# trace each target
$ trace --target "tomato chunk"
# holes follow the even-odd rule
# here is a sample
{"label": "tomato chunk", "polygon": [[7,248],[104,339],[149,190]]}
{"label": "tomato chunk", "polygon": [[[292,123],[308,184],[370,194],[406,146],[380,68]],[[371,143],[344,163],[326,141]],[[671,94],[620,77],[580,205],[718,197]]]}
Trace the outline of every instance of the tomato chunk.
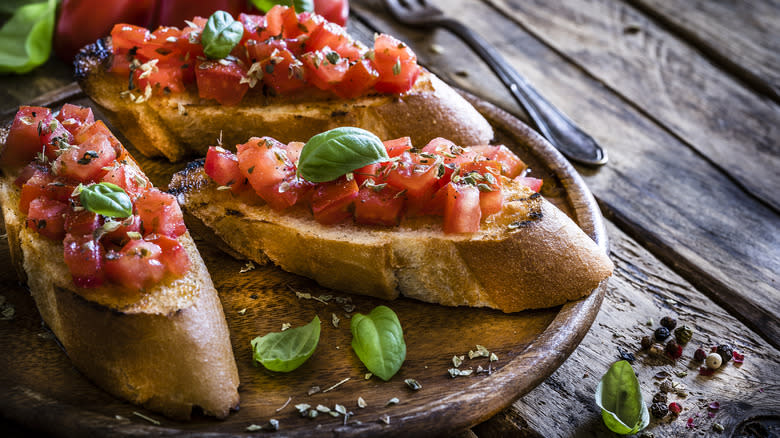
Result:
{"label": "tomato chunk", "polygon": [[161,250],[159,259],[165,268],[166,272],[178,277],[184,275],[189,269],[191,263],[186,251],[176,239],[163,235],[153,234],[146,237],[144,240],[151,242],[159,246]]}
{"label": "tomato chunk", "polygon": [[204,167],[206,174],[216,182],[220,186],[230,186],[232,193],[238,193],[247,187],[247,179],[241,172],[238,162],[238,157],[234,154],[220,147],[211,146],[208,150],[205,161]]}
{"label": "tomato chunk", "polygon": [[543,180],[538,178],[518,176],[519,177],[514,178],[514,181],[517,181],[526,186],[535,192],[539,192],[543,184]]}
{"label": "tomato chunk", "polygon": [[140,216],[144,232],[144,234],[160,234],[172,237],[178,237],[186,232],[186,227],[184,223],[182,211],[175,197],[167,193],[162,192],[155,188],[152,188],[136,200],[135,207],[136,213]]}
{"label": "tomato chunk", "polygon": [[361,187],[355,203],[354,217],[357,223],[373,225],[395,226],[399,224],[404,206],[405,200],[402,196],[399,196],[400,191],[390,187],[378,188],[374,186]]}
{"label": "tomato chunk", "polygon": [[327,225],[339,223],[349,219],[352,215],[351,209],[358,194],[359,189],[354,179],[349,181],[344,178],[338,180],[319,184],[312,198],[312,209],[315,221]]}
{"label": "tomato chunk", "polygon": [[116,153],[109,140],[104,134],[98,133],[88,139],[77,147],[70,148],[61,154],[52,165],[58,175],[69,177],[81,182],[89,182],[100,178],[108,172],[103,168],[109,166],[114,162],[116,157]]}
{"label": "tomato chunk", "polygon": [[35,158],[36,154],[42,151],[42,147],[38,130],[39,123],[47,120],[52,116],[49,108],[24,106],[20,108],[16,114],[6,139],[5,146],[0,155],[0,166],[9,170],[15,170],[26,165]]}
{"label": "tomato chunk", "polygon": [[67,234],[63,242],[64,250],[64,261],[68,266],[73,280],[76,286],[86,288],[92,288],[101,286],[105,278],[103,267],[103,260],[105,253],[103,246],[91,234],[85,235],[79,235]]}
{"label": "tomato chunk", "polygon": [[233,106],[238,104],[249,89],[249,84],[240,82],[246,78],[246,72],[244,68],[240,66],[235,62],[228,62],[224,63],[220,62],[207,60],[208,61],[198,61],[195,69],[196,79],[198,87],[199,97],[207,99],[214,99],[222,105]]}
{"label": "tomato chunk", "polygon": [[113,222],[119,221],[118,226],[115,230],[107,232],[103,237],[104,241],[108,241],[111,243],[120,247],[125,245],[131,239],[127,233],[136,233],[141,234],[142,230],[142,220],[136,213],[124,219],[112,219]]}
{"label": "tomato chunk", "polygon": [[374,44],[374,63],[376,68],[380,75],[380,80],[375,84],[375,89],[380,92],[387,93],[402,93],[407,91],[412,88],[420,72],[420,68],[416,62],[416,56],[412,50],[405,44],[391,36],[385,34],[381,34],[376,37]]}
{"label": "tomato chunk", "polygon": [[102,225],[102,221],[101,216],[93,212],[86,210],[74,211],[76,210],[69,209],[65,214],[65,218],[64,227],[66,232],[71,235],[77,236],[90,235]]}
{"label": "tomato chunk", "polygon": [[46,157],[50,160],[56,159],[59,151],[67,149],[73,141],[74,136],[63,125],[60,121],[53,117],[49,117],[47,120],[42,122],[39,131],[40,134],[39,139],[45,151]]}
{"label": "tomato chunk", "polygon": [[88,107],[82,107],[68,103],[64,104],[59,113],[56,117],[69,132],[74,135],[85,125],[90,125],[95,122],[92,109]]}
{"label": "tomato chunk", "polygon": [[27,215],[31,202],[38,197],[43,197],[65,203],[68,201],[76,187],[76,184],[57,179],[47,170],[36,170],[30,178],[23,184],[20,196],[19,209]]}
{"label": "tomato chunk", "polygon": [[527,166],[521,159],[504,145],[495,146],[491,145],[483,145],[479,146],[471,146],[470,149],[482,155],[490,160],[494,160],[498,162],[497,168],[501,171],[501,174],[509,178],[514,178],[520,175]]}
{"label": "tomato chunk", "polygon": [[147,190],[152,184],[145,175],[133,165],[117,163],[102,177],[102,181],[112,183],[122,188],[128,195],[133,202]]}
{"label": "tomato chunk", "polygon": [[26,223],[27,228],[33,229],[43,236],[53,240],[60,241],[65,237],[65,222],[64,215],[70,207],[65,203],[43,197],[39,197],[30,202]]}
{"label": "tomato chunk", "polygon": [[266,188],[280,183],[294,171],[293,166],[286,154],[283,144],[273,139],[265,137],[261,138],[253,137],[247,143],[237,146],[237,155],[239,162],[239,167],[243,176],[247,179],[254,190],[262,197],[262,193]]}
{"label": "tomato chunk", "polygon": [[365,60],[361,60],[350,66],[342,78],[341,81],[333,85],[333,90],[335,94],[343,98],[348,99],[354,98],[362,95],[375,86],[379,79],[379,73],[371,65],[369,61]]}
{"label": "tomato chunk", "polygon": [[445,233],[473,233],[478,231],[481,217],[479,191],[476,186],[466,185],[461,185],[450,182],[447,186],[447,196],[445,204],[443,224],[443,229]]}
{"label": "tomato chunk", "polygon": [[160,259],[162,251],[160,247],[154,243],[143,240],[130,240],[119,252],[109,251],[106,255],[104,269],[106,277],[116,284],[130,290],[142,290],[158,283],[163,279],[166,269]]}
{"label": "tomato chunk", "polygon": [[323,90],[328,90],[335,85],[341,82],[345,76],[349,65],[348,59],[341,57],[337,52],[327,47],[320,51],[305,53],[300,57],[306,72],[306,77],[309,82],[316,87]]}

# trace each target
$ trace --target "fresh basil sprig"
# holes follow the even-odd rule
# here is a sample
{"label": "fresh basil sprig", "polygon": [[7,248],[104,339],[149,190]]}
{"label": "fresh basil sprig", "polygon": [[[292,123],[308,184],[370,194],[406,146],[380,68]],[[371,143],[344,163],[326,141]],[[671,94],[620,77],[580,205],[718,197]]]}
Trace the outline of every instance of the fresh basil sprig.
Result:
{"label": "fresh basil sprig", "polygon": [[114,184],[106,182],[85,186],[81,186],[79,195],[82,206],[89,211],[108,217],[122,218],[129,217],[133,211],[133,205],[131,200],[124,190],[120,187]]}
{"label": "fresh basil sprig", "polygon": [[650,421],[650,415],[643,399],[637,378],[631,365],[624,359],[613,364],[601,380],[596,389],[595,398],[598,405],[602,410],[602,417],[605,424],[611,431],[624,435],[636,433],[647,427]]}
{"label": "fresh basil sprig", "polygon": [[50,55],[54,30],[57,1],[52,0],[45,1],[18,6],[11,17],[0,29],[0,73],[26,73],[45,62]]}
{"label": "fresh basil sprig", "polygon": [[290,6],[294,6],[296,12],[300,13],[306,11],[310,12],[314,10],[314,4],[313,0],[251,0],[251,3],[258,9],[264,12],[268,12],[274,5]]}
{"label": "fresh basil sprig", "polygon": [[390,379],[400,368],[406,357],[406,347],[400,322],[395,312],[385,306],[378,306],[367,315],[358,313],[352,317],[350,329],[353,336],[352,346],[358,357],[368,370],[386,381]]}
{"label": "fresh basil sprig", "polygon": [[354,170],[370,164],[389,160],[386,150],[381,140],[371,132],[356,127],[340,127],[313,136],[304,146],[299,157],[298,175],[311,182],[322,182],[331,181]]}
{"label": "fresh basil sprig", "polygon": [[254,360],[261,363],[267,369],[278,372],[290,372],[302,365],[313,353],[318,344],[321,329],[319,317],[315,316],[313,320],[307,325],[278,332],[273,332],[263,336],[257,337],[251,341]]}
{"label": "fresh basil sprig", "polygon": [[201,34],[201,42],[206,56],[213,59],[221,59],[227,57],[231,51],[240,41],[243,36],[244,28],[242,22],[234,20],[230,13],[224,11],[218,10],[210,16]]}

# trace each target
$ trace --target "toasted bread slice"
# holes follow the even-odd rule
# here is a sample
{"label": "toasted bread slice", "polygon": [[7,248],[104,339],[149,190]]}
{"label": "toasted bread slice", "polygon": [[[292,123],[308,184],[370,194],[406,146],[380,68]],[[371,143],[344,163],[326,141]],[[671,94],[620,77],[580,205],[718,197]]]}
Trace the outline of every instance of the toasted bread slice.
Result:
{"label": "toasted bread slice", "polygon": [[199,98],[193,85],[187,91],[166,96],[153,96],[142,103],[134,103],[121,94],[128,89],[128,78],[105,71],[111,64],[111,38],[107,37],[82,49],[75,61],[77,80],[87,95],[106,110],[110,119],[143,154],[149,156],[164,156],[173,162],[189,155],[204,156],[208,148],[221,136],[224,144],[236,144],[244,140],[249,132],[260,132],[284,142],[306,139],[318,133],[340,126],[356,126],[373,132],[381,138],[397,138],[411,133],[414,144],[425,144],[434,137],[446,137],[459,144],[487,144],[493,139],[493,131],[488,122],[454,90],[430,72],[423,71],[411,91],[400,95],[372,94],[349,100],[332,97],[314,89],[292,96],[267,96],[259,92],[248,93],[237,107],[225,107],[212,100]]}
{"label": "toasted bread slice", "polygon": [[173,177],[168,191],[177,196],[185,211],[201,221],[236,252],[259,263],[272,262],[287,271],[311,278],[324,286],[344,291],[393,300],[400,295],[442,305],[488,307],[510,312],[555,306],[587,295],[612,273],[613,265],[606,255],[571,219],[541,196],[519,184],[506,180],[506,205],[502,211],[484,220],[478,233],[462,235],[444,234],[441,230],[441,219],[433,217],[405,218],[397,229],[347,224],[327,226],[315,222],[307,210],[295,207],[280,214],[261,201],[249,202],[217,187],[205,173],[202,161],[195,161]]}
{"label": "toasted bread slice", "polygon": [[13,262],[22,281],[26,281],[43,319],[59,340],[77,369],[96,384],[114,395],[176,419],[188,419],[194,406],[199,406],[205,414],[223,418],[239,405],[238,389],[239,380],[222,306],[204,263],[188,232],[177,239],[189,256],[190,270],[180,278],[161,283],[142,293],[122,292],[111,286],[88,289],[76,287],[63,257],[63,244],[43,237],[25,226],[25,215],[18,209],[20,192],[12,176],[5,175],[0,180],[0,201]]}

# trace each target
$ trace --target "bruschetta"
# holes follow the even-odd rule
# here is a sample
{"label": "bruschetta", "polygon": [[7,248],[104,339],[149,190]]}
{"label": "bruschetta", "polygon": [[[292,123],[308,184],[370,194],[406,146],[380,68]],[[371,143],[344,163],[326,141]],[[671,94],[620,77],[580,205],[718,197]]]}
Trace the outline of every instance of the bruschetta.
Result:
{"label": "bruschetta", "polygon": [[101,121],[94,121],[91,109],[66,104],[56,116],[46,107],[20,107],[11,127],[2,134],[0,199],[12,260],[22,281],[26,282],[44,322],[54,333],[76,368],[94,383],[118,397],[173,418],[187,419],[196,405],[207,415],[223,418],[239,405],[238,376],[222,306],[207,270],[183,222],[181,210],[173,197],[154,188],[137,164]]}
{"label": "bruschetta", "polygon": [[243,34],[226,56],[216,58],[203,52],[208,19],[196,17],[182,29],[162,27],[152,32],[144,28],[125,24],[116,24],[110,36],[84,48],[75,59],[76,78],[86,94],[106,110],[111,120],[144,155],[152,156],[162,155],[174,162],[188,155],[202,156],[220,135],[226,144],[236,144],[246,139],[245,133],[260,132],[286,142],[310,137],[317,133],[340,126],[355,126],[370,130],[385,138],[393,138],[412,133],[412,140],[421,145],[438,136],[445,136],[461,144],[486,144],[494,137],[490,124],[453,89],[417,64],[415,55],[408,46],[388,35],[377,35],[371,49],[350,37],[342,27],[309,13],[296,14],[292,8],[276,6],[264,16],[241,14],[235,22]]}
{"label": "bruschetta", "polygon": [[522,175],[526,165],[505,146],[461,147],[448,140],[436,138],[420,149],[414,149],[408,137],[378,143],[386,150],[386,157],[330,181],[314,183],[302,177],[307,144],[255,137],[238,146],[235,153],[219,146],[211,147],[205,159],[192,162],[182,171],[174,175],[168,191],[176,195],[185,212],[206,225],[235,252],[258,263],[272,262],[287,271],[312,278],[322,285],[339,290],[387,299],[403,296],[449,306],[489,307],[508,312],[555,306],[587,295],[612,273],[613,265],[604,252],[567,216],[536,192],[543,181]]}

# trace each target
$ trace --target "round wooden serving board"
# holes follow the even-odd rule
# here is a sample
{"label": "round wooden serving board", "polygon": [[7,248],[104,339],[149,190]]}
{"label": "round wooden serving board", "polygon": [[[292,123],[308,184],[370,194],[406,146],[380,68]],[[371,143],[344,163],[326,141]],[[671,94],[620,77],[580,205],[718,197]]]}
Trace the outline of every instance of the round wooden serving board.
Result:
{"label": "round wooden serving board", "polygon": [[[246,436],[246,428],[253,424],[264,426],[271,419],[279,420],[278,436],[332,436],[383,435],[400,436],[443,435],[461,430],[490,418],[551,374],[577,346],[595,318],[605,292],[604,283],[585,299],[556,308],[511,314],[476,308],[450,308],[404,299],[388,302],[326,290],[312,281],[267,266],[240,273],[246,263],[230,257],[192,230],[222,300],[240,376],[241,409],[222,421],[196,415],[189,423],[172,421],[108,395],[75,370],[51,333],[44,327],[27,289],[19,283],[11,266],[7,239],[0,241],[0,258],[6,268],[0,274],[1,293],[16,311],[13,319],[0,321],[0,416],[54,435],[167,435]],[[542,138],[513,116],[483,101],[467,96],[495,127],[498,139],[516,152],[531,166],[531,176],[544,178],[543,194],[566,212],[604,248],[607,244],[602,218],[593,197],[571,165]],[[407,346],[407,357],[400,371],[387,383],[375,377],[365,380],[366,370],[351,349],[350,318],[355,312],[366,313],[381,303],[393,308],[402,322]],[[285,322],[297,327],[309,322],[316,314],[323,322],[319,346],[308,362],[290,374],[273,373],[253,364],[250,343],[254,337],[279,330]],[[165,187],[172,173],[184,166],[143,157],[129,145],[131,152],[157,186]],[[346,420],[323,413],[316,418],[302,418],[294,406],[301,403],[332,408],[338,403],[354,414]],[[491,372],[452,378],[448,372],[454,355],[466,355],[460,369],[490,368]],[[478,343],[497,355],[499,361],[490,363],[486,357],[467,359]],[[299,298],[294,291],[333,298],[320,300]],[[416,378],[423,388],[413,392],[403,381]],[[85,98],[68,97],[72,103],[90,105]],[[358,408],[358,396],[365,400],[368,407]],[[333,325],[333,315],[341,320],[337,327]],[[324,390],[349,378],[331,391]],[[159,422],[155,425],[137,412]],[[321,391],[308,395],[316,385]],[[397,405],[387,402],[397,397]]]}

